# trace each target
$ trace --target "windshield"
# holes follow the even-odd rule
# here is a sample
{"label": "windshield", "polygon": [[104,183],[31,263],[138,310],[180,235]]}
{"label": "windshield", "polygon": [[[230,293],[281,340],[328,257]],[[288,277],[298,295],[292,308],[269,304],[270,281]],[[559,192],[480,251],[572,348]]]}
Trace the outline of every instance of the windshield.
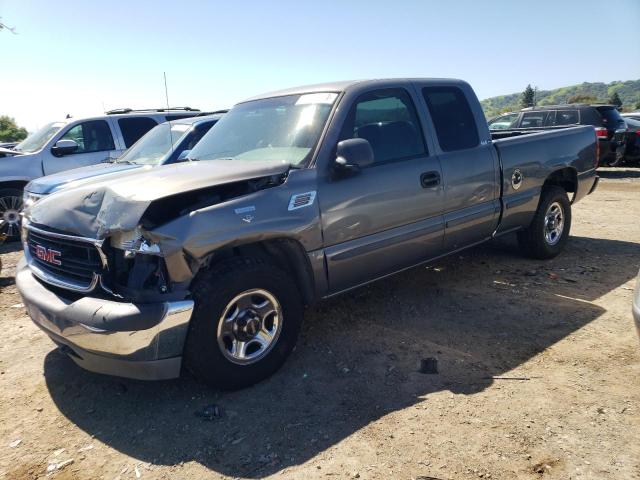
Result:
{"label": "windshield", "polygon": [[312,94],[292,95],[252,101],[238,105],[228,112],[203,138],[188,155],[191,160],[241,160],[254,161],[277,160],[299,168],[309,161],[337,95],[336,93],[314,93]]}
{"label": "windshield", "polygon": [[168,153],[172,152],[173,148],[184,134],[187,131],[192,127],[188,124],[172,124],[168,121],[153,128],[139,140],[122,156],[116,161],[119,163],[131,163],[143,165],[156,165],[160,163]]}
{"label": "windshield", "polygon": [[24,153],[32,153],[41,150],[47,143],[65,124],[64,122],[54,122],[46,125],[29,136],[15,147],[14,150]]}

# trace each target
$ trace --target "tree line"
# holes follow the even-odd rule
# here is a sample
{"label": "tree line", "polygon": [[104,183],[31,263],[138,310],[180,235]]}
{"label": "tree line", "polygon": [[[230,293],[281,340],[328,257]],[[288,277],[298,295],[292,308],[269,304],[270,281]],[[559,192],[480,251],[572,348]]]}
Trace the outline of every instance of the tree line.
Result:
{"label": "tree line", "polygon": [[22,140],[26,138],[28,134],[26,129],[18,126],[14,119],[3,114],[0,118],[0,142],[17,142]]}
{"label": "tree line", "polygon": [[640,110],[640,80],[630,80],[628,81],[617,81],[606,84],[601,82],[572,85],[551,90],[540,90],[529,83],[522,92],[488,98],[481,102],[486,115],[490,117],[509,111],[513,111],[532,106],[541,106],[553,104],[584,103],[596,103],[616,105],[620,111],[629,111]]}

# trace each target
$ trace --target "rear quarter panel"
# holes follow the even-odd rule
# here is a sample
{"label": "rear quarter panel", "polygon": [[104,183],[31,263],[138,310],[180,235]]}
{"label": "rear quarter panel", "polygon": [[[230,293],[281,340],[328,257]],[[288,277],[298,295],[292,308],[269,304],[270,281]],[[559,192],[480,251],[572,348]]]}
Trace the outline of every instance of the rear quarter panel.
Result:
{"label": "rear quarter panel", "polygon": [[[571,128],[538,133],[497,140],[493,142],[500,156],[502,169],[502,183],[503,217],[497,232],[501,233],[529,225],[537,208],[542,187],[547,179],[555,172],[562,169],[569,168],[574,172],[578,181],[578,186],[573,198],[574,203],[588,193],[596,176],[595,169],[596,165],[595,136],[593,126],[580,126]],[[523,177],[521,186],[515,189],[512,180],[515,170],[519,170]]]}

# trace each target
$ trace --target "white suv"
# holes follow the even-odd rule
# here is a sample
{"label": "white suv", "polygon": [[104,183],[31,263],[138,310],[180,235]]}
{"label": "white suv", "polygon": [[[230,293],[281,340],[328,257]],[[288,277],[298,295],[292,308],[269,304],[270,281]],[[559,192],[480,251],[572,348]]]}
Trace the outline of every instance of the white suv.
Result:
{"label": "white suv", "polygon": [[0,148],[0,210],[0,220],[4,220],[4,229],[9,238],[16,238],[19,234],[20,216],[24,186],[31,180],[58,172],[84,166],[101,163],[117,157],[152,128],[168,120],[174,120],[203,114],[199,110],[186,107],[171,109],[141,110],[121,109],[109,111],[105,115],[87,118],[71,119],[50,123],[33,133],[13,148]]}

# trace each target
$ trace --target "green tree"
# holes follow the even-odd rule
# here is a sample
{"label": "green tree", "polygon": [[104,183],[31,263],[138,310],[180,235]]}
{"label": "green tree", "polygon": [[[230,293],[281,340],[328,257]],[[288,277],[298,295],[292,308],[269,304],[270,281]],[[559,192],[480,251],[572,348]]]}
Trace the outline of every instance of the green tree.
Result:
{"label": "green tree", "polygon": [[619,96],[618,92],[614,92],[609,98],[607,102],[618,107],[621,107],[623,103]]}
{"label": "green tree", "polygon": [[521,101],[520,103],[522,108],[530,107],[535,106],[535,92],[529,83],[526,88],[523,92],[521,97]]}
{"label": "green tree", "polygon": [[7,142],[21,141],[27,137],[28,133],[26,129],[18,126],[13,118],[5,115],[0,116],[0,141]]}
{"label": "green tree", "polygon": [[636,102],[634,107],[636,110],[640,110],[640,101]]}
{"label": "green tree", "polygon": [[598,100],[595,96],[587,94],[576,94],[571,96],[567,99],[567,103],[571,104],[580,103],[585,103],[589,104],[598,102]]}

